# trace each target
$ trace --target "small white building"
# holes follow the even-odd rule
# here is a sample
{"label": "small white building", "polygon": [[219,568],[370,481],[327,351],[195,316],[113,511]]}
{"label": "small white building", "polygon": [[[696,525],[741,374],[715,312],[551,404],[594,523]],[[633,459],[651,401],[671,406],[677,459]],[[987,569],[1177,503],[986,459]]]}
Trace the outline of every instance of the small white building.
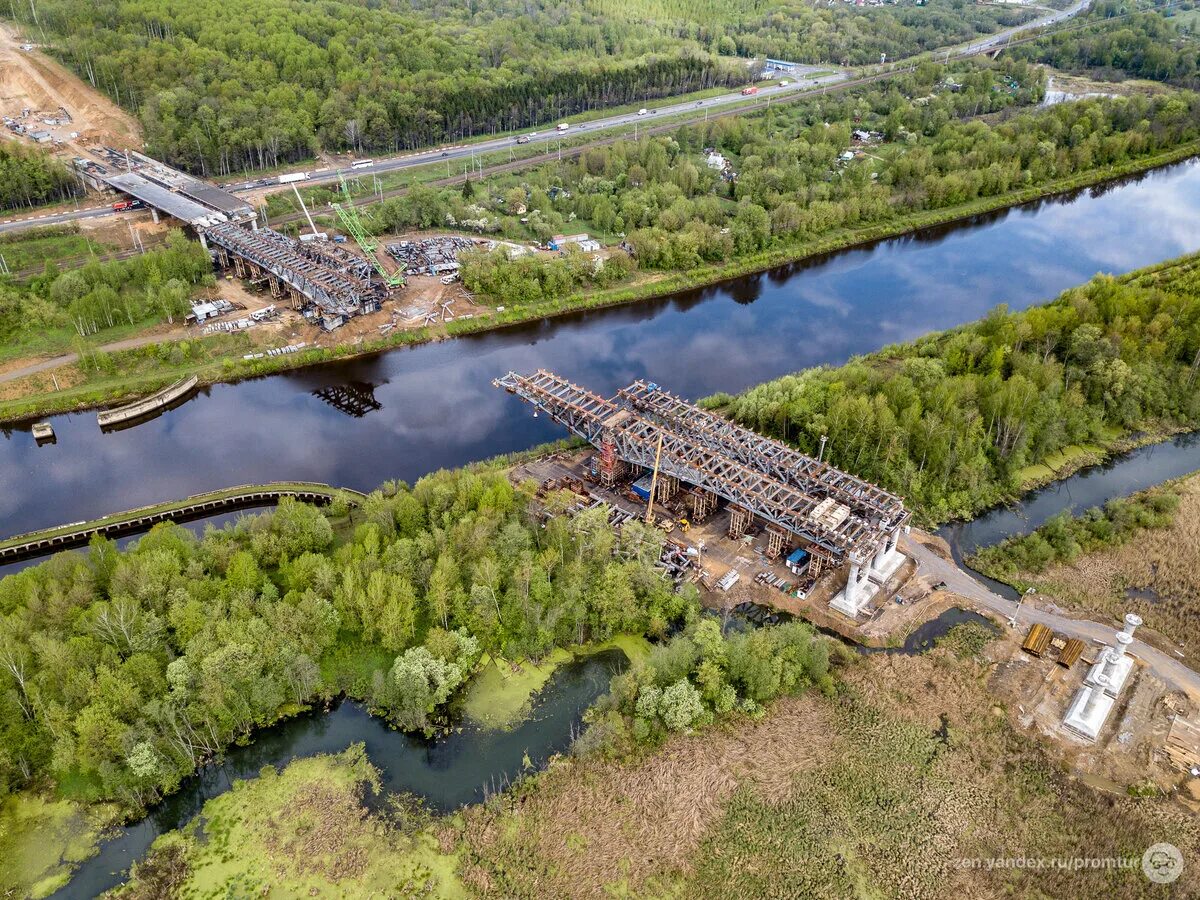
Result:
{"label": "small white building", "polygon": [[728,164],[727,160],[718,152],[714,151],[709,153],[706,159],[707,166],[711,169],[719,171],[723,170]]}

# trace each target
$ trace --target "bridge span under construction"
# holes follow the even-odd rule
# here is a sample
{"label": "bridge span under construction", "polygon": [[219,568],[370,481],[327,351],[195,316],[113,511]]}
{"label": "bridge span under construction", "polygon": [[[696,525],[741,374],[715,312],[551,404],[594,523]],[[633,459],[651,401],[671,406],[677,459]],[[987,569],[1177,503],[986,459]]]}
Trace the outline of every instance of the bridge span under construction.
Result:
{"label": "bridge span under construction", "polygon": [[766,522],[775,554],[793,544],[847,570],[847,585],[831,602],[831,607],[855,618],[904,560],[897,548],[900,533],[912,516],[900,498],[886,490],[689,403],[650,381],[639,380],[606,399],[553,373],[541,370],[528,375],[511,372],[493,382],[552,418],[598,449],[600,482],[608,486],[643,469],[658,471],[654,482],[660,492],[673,492],[681,483],[731,506],[731,537],[737,537],[756,517]]}

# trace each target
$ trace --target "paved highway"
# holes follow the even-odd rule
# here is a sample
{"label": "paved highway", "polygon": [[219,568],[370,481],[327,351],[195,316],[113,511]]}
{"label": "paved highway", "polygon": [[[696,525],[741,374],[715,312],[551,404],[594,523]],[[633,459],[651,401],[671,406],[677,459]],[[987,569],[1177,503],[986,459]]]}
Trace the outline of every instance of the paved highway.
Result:
{"label": "paved highway", "polygon": [[44,214],[21,219],[0,222],[0,233],[8,231],[17,231],[54,224],[58,224],[85,219],[115,215],[109,206],[99,206],[76,210],[71,210],[55,214]]}
{"label": "paved highway", "polygon": [[[380,160],[356,167],[332,168],[326,171],[311,172],[304,185],[334,182],[340,175],[351,174],[355,176],[386,173],[443,161],[448,163],[481,154],[515,148],[520,137],[522,146],[539,145],[551,150],[564,138],[575,138],[581,133],[595,133],[622,127],[631,128],[639,124],[650,126],[667,117],[692,114],[679,122],[699,120],[709,110],[722,110],[736,104],[745,104],[748,111],[757,109],[771,99],[793,99],[799,95],[832,86],[854,83],[853,72],[843,70],[830,72],[828,67],[806,66],[789,75],[769,85],[760,85],[753,104],[747,103],[749,98],[736,91],[702,100],[689,100],[649,109],[644,116],[635,111],[573,124],[560,134],[555,123],[542,130],[513,134],[469,144],[445,146]],[[1078,0],[1072,6],[997,33],[979,41],[940,51],[945,59],[966,57],[989,52],[1028,31],[1061,23],[1088,8],[1093,0]],[[113,211],[105,206],[0,222],[0,233],[111,215]],[[279,186],[273,178],[223,185],[237,195]],[[903,65],[873,77],[882,77],[911,70],[911,66]]]}
{"label": "paved highway", "polygon": [[[515,148],[520,137],[522,146],[543,145],[556,146],[560,140],[575,138],[581,133],[596,132],[620,127],[651,126],[662,118],[692,112],[694,118],[701,118],[701,111],[747,102],[751,99],[737,91],[702,100],[690,100],[648,109],[644,116],[635,111],[582,122],[570,123],[570,118],[563,119],[571,125],[565,132],[558,132],[556,122],[541,130],[507,134],[502,137],[460,145],[444,146],[380,160],[365,166],[349,167],[311,173],[304,185],[336,181],[339,175],[361,176],[395,171],[442,161],[468,158],[476,155]],[[760,85],[755,99],[765,106],[766,99],[807,92],[823,85],[837,84],[850,78],[852,73],[844,71],[830,72],[828,67],[810,66],[793,75],[783,75],[780,80],[789,81],[785,86],[777,80],[770,85]],[[276,179],[265,179],[226,186],[236,193],[276,185]]]}

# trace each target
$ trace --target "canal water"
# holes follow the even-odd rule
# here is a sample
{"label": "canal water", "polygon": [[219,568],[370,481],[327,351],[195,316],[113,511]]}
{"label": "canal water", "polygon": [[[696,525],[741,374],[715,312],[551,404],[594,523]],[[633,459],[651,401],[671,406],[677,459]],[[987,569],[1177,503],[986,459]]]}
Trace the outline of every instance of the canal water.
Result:
{"label": "canal water", "polygon": [[960,562],[980,548],[998,543],[1006,538],[1036,530],[1050,518],[1063,510],[1078,514],[1116,497],[1123,497],[1200,470],[1200,432],[1191,432],[1114,457],[1099,465],[1084,469],[1072,476],[1031,492],[1013,505],[994,508],[969,521],[948,523],[937,532],[950,544],[956,560]]}
{"label": "canal water", "polygon": [[[492,379],[510,369],[550,368],[601,393],[645,376],[687,397],[739,389],[807,366],[842,363],[851,356],[977,319],[999,302],[1019,309],[1048,299],[1100,271],[1119,273],[1200,248],[1200,166],[1187,162],[1123,181],[838,253],[651,302],[589,312],[207,390],[180,408],[135,428],[103,435],[93,412],[53,417],[58,444],[37,448],[26,426],[0,432],[0,534],[9,535],[239,483],[288,479],[319,481],[367,490],[390,478],[406,479],[561,437],[561,429],[491,386]],[[333,404],[366,412],[358,417],[342,413]]]}
{"label": "canal water", "polygon": [[551,755],[566,751],[581,726],[583,712],[607,689],[612,676],[625,668],[627,660],[623,652],[611,649],[583,657],[558,668],[536,699],[531,716],[510,731],[486,730],[469,725],[432,741],[394,731],[355,702],[343,701],[330,712],[314,712],[257,732],[251,745],[232,748],[220,763],[207,766],[141,820],[123,829],[79,868],[69,883],[52,897],[68,900],[91,898],[123,882],[128,867],[143,856],[159,834],[181,827],[198,814],[206,801],[228,790],[235,780],[255,777],[265,765],[284,767],[290,760],[325,753],[338,753],[361,741],[372,763],[380,770],[383,789],[417,795],[432,811],[447,812],[502,790],[526,770],[526,757],[533,769],[541,769]]}

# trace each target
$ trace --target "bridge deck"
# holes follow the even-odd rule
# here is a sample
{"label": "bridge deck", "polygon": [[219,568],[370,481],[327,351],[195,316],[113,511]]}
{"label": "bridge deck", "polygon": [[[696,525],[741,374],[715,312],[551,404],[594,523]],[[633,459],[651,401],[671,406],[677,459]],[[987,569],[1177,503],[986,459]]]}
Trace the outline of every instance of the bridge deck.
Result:
{"label": "bridge deck", "polygon": [[[744,429],[720,433],[718,419],[667,394],[664,398],[650,397],[649,385],[637,383],[609,401],[552,373],[541,370],[529,376],[510,373],[495,382],[606,452],[610,450],[627,462],[648,468],[653,467],[661,440],[660,471],[716,494],[840,557],[872,555],[909,517],[898,497]],[[829,515],[830,501],[842,504],[842,515]],[[794,460],[796,468],[788,470],[787,459]]]}
{"label": "bridge deck", "polygon": [[182,194],[171,191],[135,172],[128,172],[104,177],[105,182],[115,189],[139,200],[179,220],[192,225],[219,221],[218,214],[211,209]]}

